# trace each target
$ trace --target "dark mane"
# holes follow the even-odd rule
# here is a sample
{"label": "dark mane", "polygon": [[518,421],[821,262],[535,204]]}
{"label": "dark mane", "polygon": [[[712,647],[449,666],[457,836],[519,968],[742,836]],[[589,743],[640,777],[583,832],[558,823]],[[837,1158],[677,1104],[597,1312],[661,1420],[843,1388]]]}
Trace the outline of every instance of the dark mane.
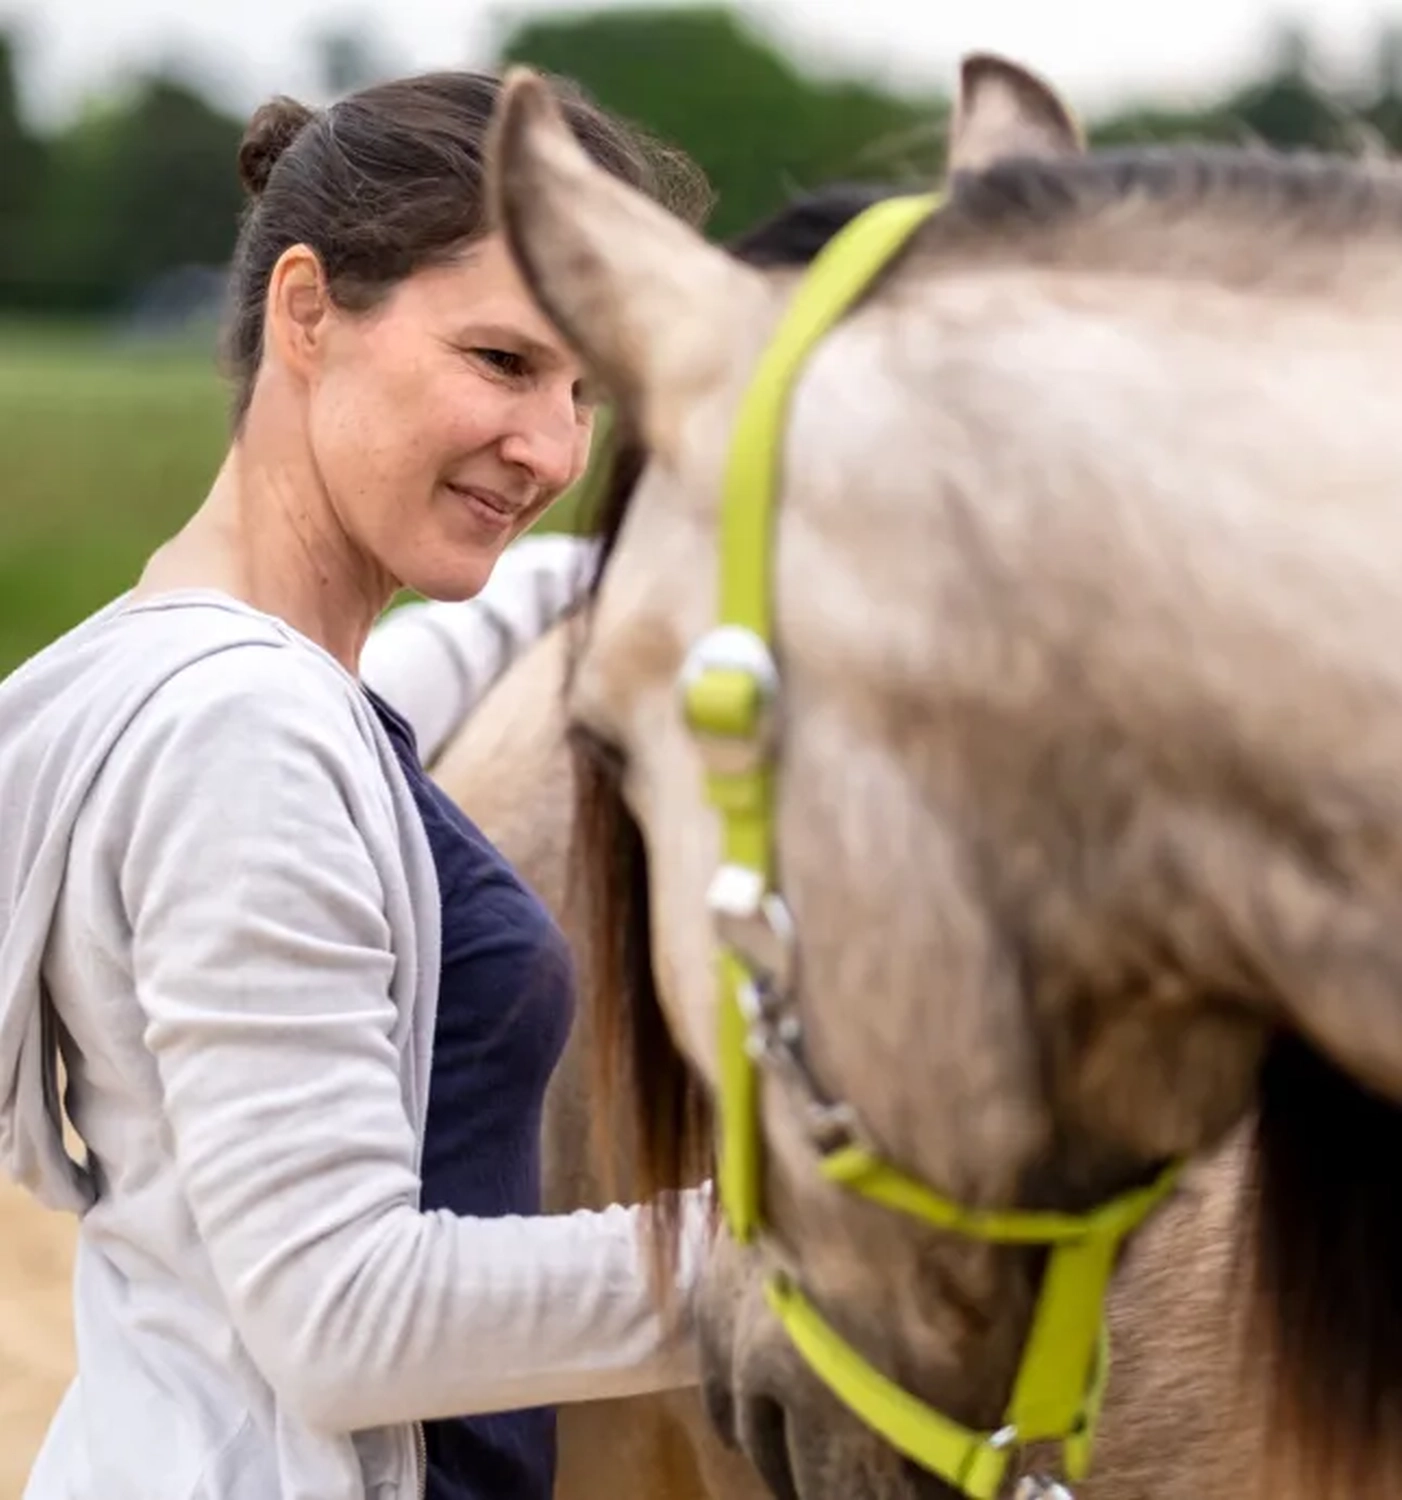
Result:
{"label": "dark mane", "polygon": [[1402,1155],[1402,1110],[1366,1091],[1293,1035],[1280,1035],[1273,1044],[1262,1072],[1246,1230],[1250,1235],[1255,1282],[1246,1289],[1251,1358],[1265,1357],[1267,1449],[1263,1456],[1262,1493],[1375,1500],[1381,1476],[1396,1476],[1402,1457],[1402,1195],[1397,1168]]}
{"label": "dark mane", "polygon": [[964,264],[1016,263],[1066,266],[1248,287],[1267,285],[1331,291],[1343,276],[1353,285],[1364,273],[1359,251],[1371,250],[1370,268],[1390,281],[1402,234],[1402,172],[1391,164],[1254,148],[1176,146],[1126,149],[1056,160],[1010,159],[979,173],[955,174],[944,209],[924,228],[917,242],[923,254]]}
{"label": "dark mane", "polygon": [[1225,207],[1256,215],[1273,229],[1300,219],[1322,232],[1350,233],[1384,227],[1394,232],[1402,230],[1402,175],[1392,168],[1337,156],[1218,145],[1178,145],[1107,150],[1061,159],[1009,159],[976,174],[957,174],[951,184],[947,218],[982,230],[1003,233],[1085,217],[1129,199],[1179,212],[1186,208]]}

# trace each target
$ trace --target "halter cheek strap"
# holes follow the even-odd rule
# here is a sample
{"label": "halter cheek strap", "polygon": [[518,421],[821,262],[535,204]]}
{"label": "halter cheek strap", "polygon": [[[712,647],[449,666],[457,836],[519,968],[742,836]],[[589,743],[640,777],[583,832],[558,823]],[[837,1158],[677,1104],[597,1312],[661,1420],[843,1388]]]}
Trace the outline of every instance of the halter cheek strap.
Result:
{"label": "halter cheek strap", "polygon": [[803,1358],[844,1404],[900,1452],[974,1500],[994,1500],[1003,1485],[1014,1450],[1032,1442],[1058,1441],[1068,1478],[1084,1477],[1108,1366],[1103,1302],[1123,1238],[1172,1190],[1179,1167],[1171,1166],[1151,1186],[1124,1194],[1085,1215],[967,1209],[883,1162],[869,1150],[851,1108],[826,1099],[804,1061],[795,992],[793,923],[774,881],[773,784],[779,672],[772,651],[773,530],[786,411],[794,383],[812,349],[871,285],[939,204],[935,195],[885,200],[857,217],[818,256],[800,284],[742,402],[729,452],[720,525],[718,625],[695,643],[681,675],[684,712],[705,760],[707,796],[722,820],[723,856],[708,897],[719,940],[719,1190],[730,1233],[744,1244],[762,1231],[762,1138],[759,1114],[760,1069],[778,1074],[796,1088],[825,1177],[841,1187],[949,1233],[996,1244],[1047,1246],[1050,1250],[1034,1316],[1002,1427],[993,1433],[970,1430],[890,1382],[834,1331],[790,1277],[774,1276],[767,1285],[768,1302]]}

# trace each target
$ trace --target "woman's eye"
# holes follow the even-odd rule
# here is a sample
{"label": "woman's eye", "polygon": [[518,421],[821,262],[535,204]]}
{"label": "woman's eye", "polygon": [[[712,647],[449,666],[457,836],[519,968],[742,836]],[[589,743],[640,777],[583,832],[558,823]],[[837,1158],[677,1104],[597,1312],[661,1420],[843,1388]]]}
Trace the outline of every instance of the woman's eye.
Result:
{"label": "woman's eye", "polygon": [[474,355],[500,373],[514,378],[523,376],[528,373],[528,365],[526,359],[518,353],[499,349],[481,348],[472,351]]}

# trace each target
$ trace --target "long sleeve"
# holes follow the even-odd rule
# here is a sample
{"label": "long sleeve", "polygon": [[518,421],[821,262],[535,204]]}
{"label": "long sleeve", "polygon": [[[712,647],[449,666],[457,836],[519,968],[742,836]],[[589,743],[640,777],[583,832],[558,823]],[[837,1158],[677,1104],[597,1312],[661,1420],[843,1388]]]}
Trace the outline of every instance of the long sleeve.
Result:
{"label": "long sleeve", "polygon": [[654,1306],[639,1238],[641,1208],[548,1217],[475,1220],[419,1211],[416,1142],[402,1088],[382,878],[359,828],[385,790],[360,784],[343,741],[357,733],[350,711],[309,671],[267,660],[293,652],[247,652],[187,673],[163,691],[122,771],[134,802],[120,871],[146,1042],[158,1069],[177,1174],[241,1340],[280,1399],[310,1424],[330,1430],[636,1393],[694,1379],[685,1310],[708,1235],[703,1192],[689,1194],[679,1276],[681,1326],[675,1333]]}
{"label": "long sleeve", "polygon": [[421,759],[429,766],[490,686],[530,644],[553,625],[586,592],[596,548],[594,540],[555,534],[528,535],[514,544],[501,556],[485,589],[474,598],[458,603],[409,603],[390,612],[373,628],[360,661],[361,678],[404,716],[414,730]]}

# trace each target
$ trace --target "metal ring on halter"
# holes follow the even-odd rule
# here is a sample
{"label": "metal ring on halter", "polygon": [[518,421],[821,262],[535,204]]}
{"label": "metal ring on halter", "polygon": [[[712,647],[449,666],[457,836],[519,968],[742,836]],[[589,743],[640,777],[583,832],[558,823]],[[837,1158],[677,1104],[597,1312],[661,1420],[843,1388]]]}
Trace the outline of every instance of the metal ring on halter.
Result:
{"label": "metal ring on halter", "polygon": [[1075,1500],[1072,1492],[1063,1485],[1044,1476],[1030,1475],[1020,1479],[1014,1493],[1013,1500]]}
{"label": "metal ring on halter", "polygon": [[[867,1141],[854,1107],[844,1102],[818,1102],[816,1097],[805,1112],[805,1125],[811,1146],[821,1156],[831,1155],[840,1150]],[[809,1082],[810,1093],[816,1094],[816,1087],[805,1065],[804,1072]]]}

